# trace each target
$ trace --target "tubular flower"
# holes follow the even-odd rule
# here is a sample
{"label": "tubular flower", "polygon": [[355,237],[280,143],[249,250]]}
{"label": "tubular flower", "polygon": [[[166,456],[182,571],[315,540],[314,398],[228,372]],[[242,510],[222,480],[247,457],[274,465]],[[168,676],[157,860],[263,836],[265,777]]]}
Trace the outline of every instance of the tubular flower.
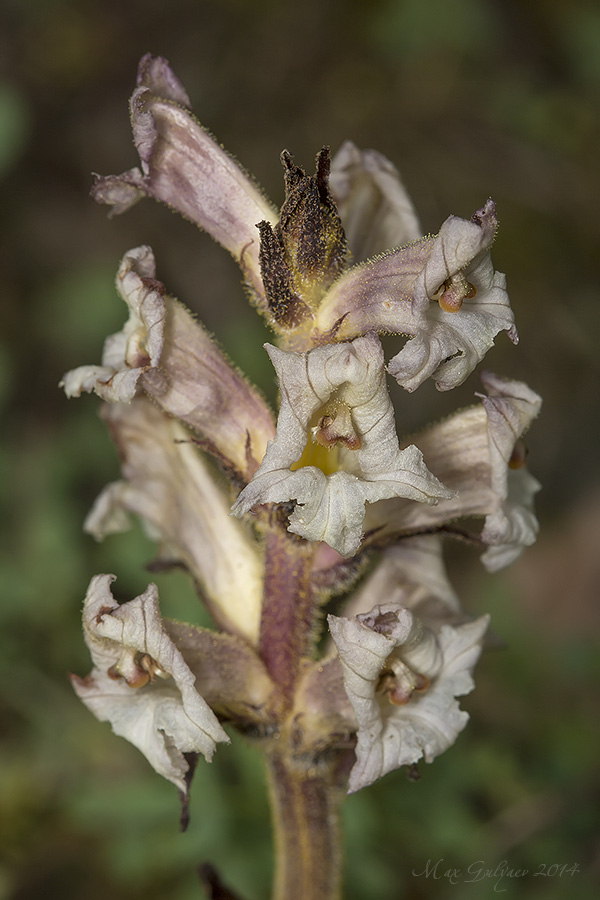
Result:
{"label": "tubular flower", "polygon": [[414,763],[423,758],[428,763],[453,744],[468,721],[468,714],[460,709],[455,698],[471,691],[474,685],[471,673],[481,651],[481,643],[489,621],[488,615],[458,627],[444,624],[438,629],[427,627],[407,609],[393,602],[376,606],[369,612],[350,619],[328,616],[329,627],[340,657],[345,688],[358,723],[355,765],[350,773],[349,792],[358,790],[400,766]]}
{"label": "tubular flower", "polygon": [[454,492],[450,498],[442,500],[435,508],[414,505],[402,500],[383,501],[367,509],[364,529],[372,535],[371,542],[386,544],[400,536],[446,526],[463,517],[485,516],[480,539],[489,546],[482,559],[488,569],[494,570],[513,562],[524,548],[536,540],[538,525],[533,509],[533,498],[540,485],[526,470],[522,438],[541,408],[541,398],[524,384],[485,372],[480,377],[489,395],[478,394],[482,404],[461,411],[415,435],[414,442],[421,451],[428,468]]}
{"label": "tubular flower", "polygon": [[100,721],[109,721],[115,733],[127,739],[143,753],[156,771],[175,784],[183,794],[187,794],[186,776],[189,766],[184,754],[200,752],[210,761],[217,742],[230,741],[214,714],[195,688],[195,677],[164,627],[159,610],[157,589],[153,584],[140,596],[120,606],[114,599],[109,587],[115,576],[99,575],[92,579],[86,596],[83,614],[84,636],[95,666],[86,678],[72,677],[76,693]]}
{"label": "tubular flower", "polygon": [[389,371],[406,390],[413,391],[428,377],[433,377],[439,390],[448,390],[462,383],[492,345],[495,335],[505,329],[516,344],[517,335],[506,289],[504,275],[494,272],[489,251],[497,228],[494,202],[489,199],[483,208],[474,213],[470,221],[452,216],[444,222],[437,236],[422,239],[350,270],[335,282],[320,306],[314,327],[317,334],[344,340],[366,330],[408,334],[411,339],[389,364]]}
{"label": "tubular flower", "polygon": [[163,202],[205,230],[230,252],[238,262],[258,304],[265,304],[258,259],[259,239],[255,226],[260,221],[276,222],[275,210],[248,176],[197,121],[191,113],[188,95],[166,60],[148,55],[140,60],[136,86],[130,101],[130,112],[134,141],[140,157],[141,168],[134,168],[118,176],[97,177],[91,194],[98,202],[110,205],[114,213],[123,213],[144,196]]}
{"label": "tubular flower", "polygon": [[110,404],[102,412],[119,452],[124,480],[109,484],[99,496],[85,522],[85,529],[99,540],[111,533],[127,530],[130,526],[130,514],[139,516],[151,536],[160,539],[160,562],[183,564],[195,580],[210,611],[221,627],[241,635],[253,644],[257,643],[260,623],[263,571],[261,555],[243,525],[229,516],[229,505],[224,493],[183,427],[141,395],[128,404]]}
{"label": "tubular flower", "polygon": [[141,390],[169,414],[174,416],[200,434],[205,448],[212,452],[243,481],[251,477],[262,457],[267,442],[274,434],[272,415],[264,401],[231,364],[204,329],[184,306],[168,296],[161,282],[157,281],[154,256],[150,247],[142,246],[129,251],[124,257],[117,276],[117,289],[129,309],[129,318],[122,331],[109,337],[105,343],[101,366],[83,366],[67,373],[61,383],[69,398],[91,390],[108,402],[128,402]]}
{"label": "tubular flower", "polygon": [[289,529],[310,541],[324,541],[343,556],[353,556],[361,543],[365,504],[391,497],[403,497],[430,504],[452,495],[424,466],[421,453],[413,446],[400,451],[396,434],[393,409],[385,384],[382,347],[375,335],[366,335],[349,343],[329,345],[304,353],[267,348],[279,377],[281,404],[275,440],[270,442],[260,467],[233,507],[235,515],[242,515],[258,504],[296,501],[297,505],[289,520]]}

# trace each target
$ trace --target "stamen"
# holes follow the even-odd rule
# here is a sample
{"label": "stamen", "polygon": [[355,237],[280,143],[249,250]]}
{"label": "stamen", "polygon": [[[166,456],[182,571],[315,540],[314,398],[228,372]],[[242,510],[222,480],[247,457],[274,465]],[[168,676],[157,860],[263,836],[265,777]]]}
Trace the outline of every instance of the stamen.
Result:
{"label": "stamen", "polygon": [[444,312],[454,313],[458,312],[461,308],[465,299],[471,299],[475,297],[477,293],[476,287],[471,283],[467,281],[463,274],[459,272],[445,281],[440,287],[430,298],[437,301]]}
{"label": "stamen", "polygon": [[378,693],[387,695],[388,702],[396,706],[408,705],[414,692],[421,693],[427,690],[431,683],[428,677],[412,670],[404,664],[395,662],[392,669],[383,672],[379,679],[376,690]]}
{"label": "stamen", "polygon": [[527,447],[522,439],[517,439],[508,463],[508,468],[515,470],[521,469],[525,467],[528,453]]}
{"label": "stamen", "polygon": [[339,403],[326,410],[319,420],[317,426],[311,429],[313,440],[327,448],[340,444],[351,450],[359,450],[362,445],[361,437],[355,432],[350,408],[344,403]]}
{"label": "stamen", "polygon": [[165,679],[170,677],[168,672],[165,672],[149,654],[141,654],[131,650],[125,650],[121,655],[118,661],[107,670],[108,677],[114,680],[124,679],[129,687],[136,689],[143,687],[158,677]]}

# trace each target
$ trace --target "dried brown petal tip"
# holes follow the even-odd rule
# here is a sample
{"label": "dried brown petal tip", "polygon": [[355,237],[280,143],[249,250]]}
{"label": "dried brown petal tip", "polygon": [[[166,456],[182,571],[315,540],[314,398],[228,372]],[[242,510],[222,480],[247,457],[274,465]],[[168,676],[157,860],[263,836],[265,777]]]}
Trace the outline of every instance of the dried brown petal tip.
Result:
{"label": "dried brown petal tip", "polygon": [[269,309],[274,319],[274,324],[286,329],[292,329],[298,326],[310,316],[310,309],[295,292],[293,276],[285,256],[284,249],[276,232],[267,221],[262,221],[257,226],[260,236],[260,244],[259,259],[261,274]]}
{"label": "dried brown petal tip", "polygon": [[[316,307],[333,281],[342,270],[347,256],[347,244],[340,218],[328,184],[330,165],[329,148],[323,148],[317,156],[315,176],[307,176],[303,169],[295,164],[292,156],[286,149],[281,155],[284,172],[286,197],[281,210],[280,221],[272,233],[261,227],[261,270],[271,309],[291,304],[288,295],[294,296],[296,309],[303,300],[306,312],[300,321],[304,320],[311,309]],[[276,278],[281,280],[282,294],[278,297],[274,292]]]}

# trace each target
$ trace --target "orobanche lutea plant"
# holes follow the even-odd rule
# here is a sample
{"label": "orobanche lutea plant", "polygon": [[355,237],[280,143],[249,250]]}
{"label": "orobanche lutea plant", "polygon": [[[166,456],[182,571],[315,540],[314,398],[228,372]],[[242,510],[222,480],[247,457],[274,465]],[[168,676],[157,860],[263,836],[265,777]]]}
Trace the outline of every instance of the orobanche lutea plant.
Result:
{"label": "orobanche lutea plant", "polygon": [[[338,808],[345,791],[356,792],[398,767],[431,762],[456,741],[468,718],[456,698],[473,690],[472,672],[484,642],[489,616],[467,617],[445,574],[442,539],[457,534],[483,549],[482,562],[492,571],[511,563],[538,533],[532,501],[539,485],[525,468],[522,438],[542,401],[527,385],[485,372],[476,404],[424,429],[406,443],[399,438],[386,382],[388,374],[411,394],[429,377],[445,392],[464,382],[502,331],[516,344],[517,334],[503,276],[494,270],[489,253],[498,224],[492,199],[468,219],[449,216],[436,235],[423,237],[415,211],[392,164],[377,152],[345,143],[333,158],[325,147],[317,155],[315,174],[306,174],[287,150],[282,155],[286,199],[278,212],[239,165],[194,119],[186,92],[164,58],[142,58],[129,110],[141,165],[120,175],[96,178],[92,196],[120,214],[145,196],[165,203],[205,230],[237,259],[253,307],[271,326],[274,338],[266,347],[279,382],[279,409],[275,414],[189,311],[157,279],[152,248],[142,245],[124,254],[116,284],[130,314],[123,330],[107,338],[101,363],[67,372],[62,383],[69,398],[93,391],[104,401],[102,414],[120,454],[123,478],[103,489],[84,525],[97,538],[127,529],[133,513],[159,542],[159,561],[186,566],[219,630],[162,619],[156,586],[120,605],[111,593],[112,574],[94,576],[83,607],[84,634],[94,664],[89,676],[72,678],[75,691],[95,716],[139,748],[157,772],[178,786],[185,814],[191,777],[199,754],[210,761],[217,744],[230,741],[223,724],[251,738],[264,755],[269,777],[275,838],[274,900],[327,900],[341,897]],[[403,347],[386,363],[379,334],[404,335]],[[209,890],[220,897],[217,876],[208,876]],[[484,521],[474,534],[473,517]]]}

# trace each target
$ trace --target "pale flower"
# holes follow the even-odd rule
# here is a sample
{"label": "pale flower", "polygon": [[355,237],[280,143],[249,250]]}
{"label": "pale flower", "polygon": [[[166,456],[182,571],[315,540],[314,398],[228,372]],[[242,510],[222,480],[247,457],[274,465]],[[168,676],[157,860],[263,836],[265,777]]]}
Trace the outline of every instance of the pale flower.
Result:
{"label": "pale flower", "polygon": [[494,571],[512,563],[526,546],[532,545],[536,540],[539,528],[533,507],[533,498],[540,488],[540,483],[525,469],[526,453],[521,438],[533,418],[541,408],[542,399],[523,383],[511,382],[488,373],[482,373],[482,380],[489,396],[482,398],[489,425],[489,447],[491,470],[491,488],[500,499],[496,507],[487,515],[481,537],[490,546],[481,558],[489,571]]}
{"label": "pale flower", "polygon": [[404,388],[413,392],[427,377],[433,377],[439,390],[448,390],[462,383],[493,344],[494,337],[501,330],[506,330],[513,341],[518,341],[503,275],[495,272],[491,263],[490,250],[497,226],[494,202],[488,200],[484,207],[473,214],[470,221],[451,215],[443,224],[438,235],[424,238],[349,270],[335,282],[323,300],[316,317],[314,333],[322,339],[348,339],[366,330],[406,334],[411,338],[389,364],[389,371]]}
{"label": "pale flower", "polygon": [[459,518],[485,517],[482,531],[478,538],[490,547],[481,558],[488,569],[494,570],[515,560],[524,548],[535,541],[539,527],[533,509],[533,498],[540,486],[526,469],[522,438],[541,408],[541,398],[523,383],[483,372],[480,379],[489,394],[478,394],[481,404],[460,411],[414,435],[412,439],[422,452],[427,467],[455,493],[434,507],[417,506],[401,499],[383,501],[368,508],[364,527],[371,536],[370,542],[387,545],[400,536],[436,529],[452,528]]}
{"label": "pale flower", "polygon": [[156,771],[177,786],[183,795],[187,795],[186,777],[190,768],[184,754],[201,753],[210,761],[217,742],[230,741],[213,712],[195,688],[195,677],[164,627],[159,610],[157,588],[151,584],[142,595],[120,606],[113,597],[110,586],[115,576],[99,575],[92,579],[85,599],[83,615],[84,636],[95,666],[86,678],[71,677],[76,693],[100,721],[109,721],[115,733],[127,739],[143,753]]}
{"label": "pale flower", "polygon": [[349,247],[356,263],[364,261],[390,249],[421,239],[422,231],[415,209],[395,166],[376,150],[361,150],[350,141],[345,141],[332,159],[329,183],[343,223]]}
{"label": "pale flower", "polygon": [[385,602],[392,602],[412,611],[427,623],[431,620],[439,623],[457,624],[463,617],[459,599],[448,578],[443,556],[443,543],[441,537],[435,533],[402,539],[384,550],[377,564],[345,604],[343,609],[345,617],[350,618],[359,614],[368,612],[385,598]]}
{"label": "pale flower", "polygon": [[437,629],[427,627],[409,610],[394,602],[387,602],[353,618],[328,617],[330,631],[340,657],[345,688],[358,723],[355,764],[349,777],[349,792],[357,791],[398,767],[415,763],[423,757],[428,763],[451,746],[468,721],[468,714],[460,708],[456,698],[473,690],[472,670],[480,654],[482,639],[489,621],[488,615],[459,626],[443,624]]}
{"label": "pale flower", "polygon": [[167,294],[161,282],[157,280],[154,256],[150,247],[142,246],[125,253],[117,277],[117,289],[129,310],[129,318],[121,331],[106,338],[100,366],[82,366],[67,373],[60,382],[69,398],[93,391],[108,402],[129,402],[137,393],[144,392],[169,414],[178,418],[201,436],[203,447],[211,452],[242,482],[249,480],[262,458],[267,441],[274,435],[274,427],[271,412],[262,398],[227,359],[214,341],[186,308]]}
{"label": "pale flower", "polygon": [[115,213],[122,213],[145,195],[161,201],[204,229],[232,254],[240,266],[257,302],[265,304],[258,259],[259,237],[255,225],[261,221],[277,222],[277,213],[255,184],[237,163],[197,121],[191,114],[189,96],[165,59],[145,54],[138,67],[137,85],[130,100],[130,112],[134,141],[140,157],[141,168],[134,168],[118,176],[97,177],[91,194],[97,201],[110,205]]}
{"label": "pale flower", "polygon": [[343,556],[353,556],[362,539],[365,504],[391,497],[400,497],[431,504],[452,495],[424,466],[421,452],[412,446],[400,451],[395,428],[393,408],[386,388],[382,348],[376,336],[369,334],[348,343],[332,344],[302,353],[267,347],[279,378],[281,403],[275,439],[269,443],[263,461],[249,485],[242,492],[233,507],[235,515],[242,515],[258,504],[296,502],[297,506],[289,520],[289,529],[310,541],[324,541]]}
{"label": "pale flower", "polygon": [[117,290],[129,308],[129,318],[122,330],[106,339],[103,350],[101,365],[86,365],[66,373],[60,384],[68,397],[79,397],[82,392],[94,392],[104,400],[114,402],[129,402],[136,393],[141,376],[150,368],[158,364],[163,350],[166,314],[162,285],[154,280],[155,272],[154,259],[151,248],[142,246],[128,252],[122,260],[117,277]]}
{"label": "pale flower", "polygon": [[208,466],[182,426],[144,397],[137,397],[129,404],[109,404],[102,413],[120,455],[123,480],[108,485],[99,496],[85,522],[85,529],[101,541],[107,534],[127,530],[130,526],[130,514],[139,516],[150,536],[160,541],[159,559],[162,564],[175,563],[184,565],[194,579],[204,600],[218,624],[229,631],[240,635],[254,645],[258,643],[263,586],[263,562],[257,546],[243,525],[229,516],[229,501]]}
{"label": "pale flower", "polygon": [[[120,214],[144,195],[162,201],[203,228],[236,258],[258,307],[289,348],[302,351],[329,341],[349,340],[369,331],[407,335],[409,340],[391,361],[389,371],[410,392],[430,376],[442,391],[460,384],[484,356],[502,329],[515,343],[518,338],[503,276],[492,268],[490,249],[498,226],[494,203],[490,200],[468,220],[450,215],[437,234],[418,239],[419,223],[394,167],[380,155],[345,144],[331,164],[331,182],[328,186],[329,160],[327,147],[319,152],[316,175],[307,177],[286,151],[283,155],[287,195],[279,216],[245,172],[199,124],[190,111],[187,94],[165,59],[146,56],[140,61],[137,86],[131,98],[132,129],[142,165],[118,176],[98,177],[92,195]],[[349,248],[362,264],[347,269],[346,239],[341,226],[347,226]],[[379,256],[362,261],[372,250]],[[395,242],[411,242],[394,250]]]}

